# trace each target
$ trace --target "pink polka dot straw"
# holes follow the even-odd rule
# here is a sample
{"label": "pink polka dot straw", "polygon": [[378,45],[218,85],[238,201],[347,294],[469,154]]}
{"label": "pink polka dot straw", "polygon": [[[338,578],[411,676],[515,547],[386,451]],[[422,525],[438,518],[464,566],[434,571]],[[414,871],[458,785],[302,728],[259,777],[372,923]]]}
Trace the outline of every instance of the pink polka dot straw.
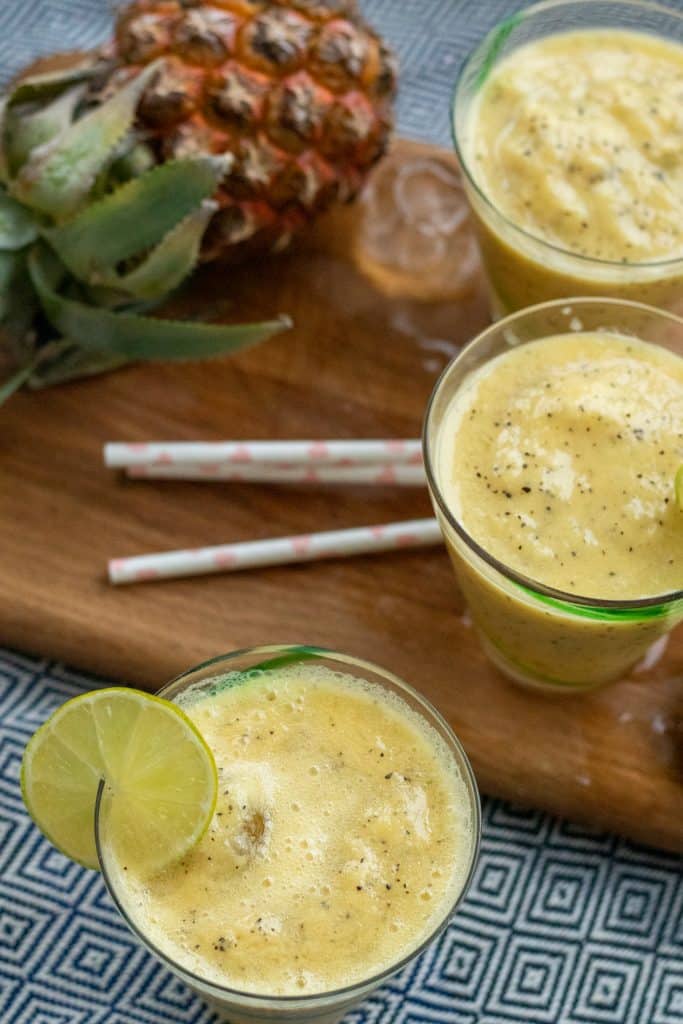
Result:
{"label": "pink polka dot straw", "polygon": [[377,553],[400,549],[430,546],[440,543],[441,535],[437,521],[433,519],[421,519],[381,525],[276,538],[188,550],[172,551],[111,560],[108,567],[109,579],[112,584],[138,583],[172,578],[241,570],[299,562]]}
{"label": "pink polka dot straw", "polygon": [[210,482],[223,481],[280,484],[352,484],[413,486],[423,486],[427,483],[423,465],[395,464],[358,464],[350,466],[301,464],[229,463],[225,462],[176,464],[158,463],[150,465],[134,465],[126,469],[126,475],[131,478],[157,480],[188,480]]}
{"label": "pink polka dot straw", "polygon": [[[106,466],[124,470],[129,477],[153,480],[185,480],[280,484],[362,484],[384,486],[425,486],[426,480],[419,440],[386,439],[382,440],[332,440],[108,443],[103,450]],[[265,566],[365,554],[437,544],[442,540],[436,520],[427,519],[177,551],[164,552],[111,560],[108,568],[109,580],[115,585],[256,568]]]}
{"label": "pink polka dot straw", "polygon": [[421,466],[421,442],[416,439],[409,440],[391,439],[387,440],[328,440],[185,442],[109,443],[104,446],[104,459],[107,467],[131,470],[144,468],[150,470],[174,467],[187,468],[209,465],[216,468],[224,467],[229,480],[229,467],[238,465],[242,471],[247,467],[268,466],[286,466],[290,468],[331,467],[350,469],[357,466],[385,467],[391,465]]}

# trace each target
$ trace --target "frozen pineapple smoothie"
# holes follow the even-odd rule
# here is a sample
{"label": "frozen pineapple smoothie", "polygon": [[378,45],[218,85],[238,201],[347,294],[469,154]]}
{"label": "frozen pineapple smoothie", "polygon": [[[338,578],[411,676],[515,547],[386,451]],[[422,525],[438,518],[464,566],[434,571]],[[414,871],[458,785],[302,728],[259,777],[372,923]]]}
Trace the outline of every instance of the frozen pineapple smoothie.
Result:
{"label": "frozen pineapple smoothie", "polygon": [[522,44],[499,60],[471,96],[456,112],[461,156],[471,178],[470,194],[497,313],[503,313],[560,296],[604,294],[679,310],[683,305],[683,45],[675,40],[631,30],[595,28],[554,33]]}
{"label": "frozen pineapple smoothie", "polygon": [[683,584],[683,528],[671,485],[683,456],[683,359],[662,348],[619,335],[578,332],[544,339],[511,349],[472,375],[462,387],[442,427],[439,473],[445,497],[469,533],[495,557],[513,569],[556,589],[599,599],[636,599],[672,592]]}
{"label": "frozen pineapple smoothie", "polygon": [[[675,501],[674,478],[683,458],[683,359],[668,349],[617,333],[577,330],[510,347],[465,376],[440,417],[434,440],[433,463],[442,502],[464,532],[490,559],[479,559],[441,517],[452,560],[475,620],[493,660],[520,681],[586,687],[618,677],[643,655],[649,645],[683,616],[683,602],[665,602],[683,588],[683,515]],[[596,606],[608,601],[615,605],[652,598],[653,606],[641,611]],[[530,582],[528,587],[498,575],[490,560]],[[534,583],[553,590],[554,595],[535,592]]]}
{"label": "frozen pineapple smoothie", "polygon": [[208,832],[187,858],[155,875],[146,875],[133,863],[107,862],[109,881],[126,914],[146,939],[176,964],[216,985],[266,996],[307,996],[352,986],[392,967],[429,937],[448,916],[467,881],[476,848],[477,819],[471,788],[443,737],[398,695],[374,683],[319,664],[300,663],[273,670],[232,672],[187,690],[176,698],[200,730],[215,755],[219,776],[218,804]]}

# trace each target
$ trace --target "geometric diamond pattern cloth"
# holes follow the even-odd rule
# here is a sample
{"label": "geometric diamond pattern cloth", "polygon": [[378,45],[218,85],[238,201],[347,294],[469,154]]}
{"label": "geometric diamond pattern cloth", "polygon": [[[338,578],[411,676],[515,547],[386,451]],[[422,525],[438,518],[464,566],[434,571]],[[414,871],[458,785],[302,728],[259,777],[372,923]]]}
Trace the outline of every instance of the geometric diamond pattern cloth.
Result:
{"label": "geometric diamond pattern cloth", "polygon": [[[417,961],[347,1017],[345,1024],[683,1024],[683,859],[494,800],[484,798],[482,853],[471,889],[446,934]],[[137,944],[114,909],[99,875],[69,862],[44,840],[24,812],[19,789],[19,763],[26,739],[62,701],[99,683],[62,667],[0,649],[0,1024],[215,1024],[217,1017]],[[520,4],[502,0],[364,0],[366,13],[397,47],[402,63],[399,129],[405,135],[449,145],[448,100],[461,59],[488,28]],[[38,53],[91,45],[105,37],[112,21],[109,0],[0,0],[0,78],[7,78]],[[683,11],[683,0],[667,1]]]}
{"label": "geometric diamond pattern cloth", "polygon": [[[482,854],[470,891],[445,935],[419,959],[348,1016],[344,1024],[683,1024],[683,876],[681,859],[495,800],[484,799]],[[54,850],[35,828],[23,809],[19,787],[19,768],[23,748],[31,733],[65,700],[98,683],[59,666],[2,651],[0,658],[0,1022],[9,1024],[214,1024],[219,1019],[135,941],[113,906],[99,874],[81,868]]]}

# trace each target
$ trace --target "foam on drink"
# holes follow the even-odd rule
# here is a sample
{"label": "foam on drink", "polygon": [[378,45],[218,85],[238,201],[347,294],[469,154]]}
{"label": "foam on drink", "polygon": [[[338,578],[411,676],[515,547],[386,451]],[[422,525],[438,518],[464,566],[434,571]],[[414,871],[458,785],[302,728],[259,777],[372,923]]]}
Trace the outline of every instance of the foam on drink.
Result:
{"label": "foam on drink", "polygon": [[445,742],[427,722],[398,697],[372,683],[316,665],[303,663],[276,670],[232,673],[187,691],[178,699],[213,749],[219,772],[219,801],[207,835],[185,860],[154,876],[145,876],[135,864],[108,860],[108,874],[126,913],[151,944],[182,967],[218,985],[266,995],[301,995],[329,991],[357,983],[393,966],[426,939],[448,914],[467,880],[475,844],[475,812],[467,785]]}

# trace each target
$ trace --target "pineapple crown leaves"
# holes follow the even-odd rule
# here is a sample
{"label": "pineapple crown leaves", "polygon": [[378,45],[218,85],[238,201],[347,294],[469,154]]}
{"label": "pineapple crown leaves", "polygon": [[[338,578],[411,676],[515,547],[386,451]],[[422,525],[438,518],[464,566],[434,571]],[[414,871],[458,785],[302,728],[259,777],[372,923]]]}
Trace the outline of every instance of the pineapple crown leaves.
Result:
{"label": "pineapple crown leaves", "polygon": [[62,340],[52,344],[49,361],[43,360],[33,368],[24,381],[32,390],[42,389],[50,386],[120,368],[127,364],[128,360],[122,357],[83,350],[76,344],[67,340]]}
{"label": "pineapple crown leaves", "polygon": [[0,251],[16,251],[35,241],[38,236],[38,229],[34,218],[29,211],[5,192],[0,190]]}
{"label": "pineapple crown leaves", "polygon": [[[13,251],[0,251],[0,322],[4,317],[9,308],[12,292],[12,286],[18,273],[22,267],[24,260],[23,254],[20,254]],[[0,213],[0,223],[2,218]]]}
{"label": "pineapple crown leaves", "polygon": [[0,329],[10,330],[20,324],[26,329],[30,326],[37,304],[36,298],[32,291],[27,270],[26,251],[0,251]]}
{"label": "pineapple crown leaves", "polygon": [[14,105],[7,115],[4,137],[8,177],[22,166],[32,151],[55,137],[71,123],[77,105],[84,95],[85,87],[81,85],[75,85],[60,95],[45,107],[33,110],[30,104]]}
{"label": "pineapple crown leaves", "polygon": [[36,367],[33,361],[23,367],[0,384],[0,405],[4,403],[11,395],[29,381],[29,380]]}
{"label": "pineapple crown leaves", "polygon": [[104,284],[110,288],[120,290],[141,300],[153,301],[163,298],[169,291],[179,286],[192,270],[197,262],[202,238],[207,225],[219,204],[206,199],[198,209],[190,213],[166,235],[141,264],[123,276],[114,271],[102,276]]}
{"label": "pineapple crown leaves", "polygon": [[291,326],[291,321],[286,316],[266,323],[228,326],[205,323],[185,323],[93,308],[83,303],[60,295],[57,289],[62,268],[46,246],[38,245],[29,253],[28,262],[31,279],[47,316],[63,335],[77,343],[83,349],[109,357],[117,356],[130,360],[183,360],[208,357],[256,344],[278,330]]}
{"label": "pineapple crown leaves", "polygon": [[161,62],[153,62],[101,107],[95,107],[32,152],[15,179],[10,179],[9,190],[14,197],[31,208],[59,220],[65,219],[76,212],[88,196],[98,174],[117,145],[132,126],[138,103],[148,83],[157,74]]}
{"label": "pineapple crown leaves", "polygon": [[0,404],[23,383],[35,388],[111,369],[132,360],[204,358],[238,350],[291,326],[289,319],[282,316],[258,324],[230,325],[172,321],[140,315],[161,301],[190,275],[198,262],[203,233],[216,207],[210,198],[229,169],[231,157],[196,156],[157,165],[152,150],[137,138],[134,125],[138,103],[146,86],[163,62],[157,61],[104,101],[93,101],[87,90],[87,80],[100,78],[107,65],[92,58],[68,69],[22,79],[0,102],[0,352],[20,353],[18,370],[0,386]]}
{"label": "pineapple crown leaves", "polygon": [[69,62],[70,66],[36,74],[22,76],[20,80],[14,84],[11,92],[6,98],[7,102],[13,104],[39,100],[52,97],[63,92],[65,88],[94,78],[102,73],[102,65],[98,58],[97,54],[84,54],[81,59],[75,59]]}
{"label": "pineapple crown leaves", "polygon": [[[27,156],[31,148],[47,141],[56,134],[60,128],[68,125],[64,120],[53,120],[55,112],[48,104],[44,111],[31,109],[30,103],[51,98],[57,93],[58,101],[64,90],[93,77],[98,71],[97,63],[94,57],[89,56],[66,69],[30,76],[25,76],[13,86],[11,92],[0,97],[0,180],[7,185],[10,178],[10,162],[12,150],[16,150],[13,157],[18,160],[20,146]],[[59,109],[62,113],[67,104],[61,103]]]}
{"label": "pineapple crown leaves", "polygon": [[219,157],[193,157],[165,163],[128,182],[63,225],[45,231],[44,235],[66,265],[77,278],[100,284],[105,274],[120,263],[157,244],[173,228],[212,195],[229,165],[227,161]]}
{"label": "pineapple crown leaves", "polygon": [[6,186],[9,179],[8,157],[4,143],[7,131],[7,116],[9,104],[9,97],[3,95],[0,99],[0,182]]}

